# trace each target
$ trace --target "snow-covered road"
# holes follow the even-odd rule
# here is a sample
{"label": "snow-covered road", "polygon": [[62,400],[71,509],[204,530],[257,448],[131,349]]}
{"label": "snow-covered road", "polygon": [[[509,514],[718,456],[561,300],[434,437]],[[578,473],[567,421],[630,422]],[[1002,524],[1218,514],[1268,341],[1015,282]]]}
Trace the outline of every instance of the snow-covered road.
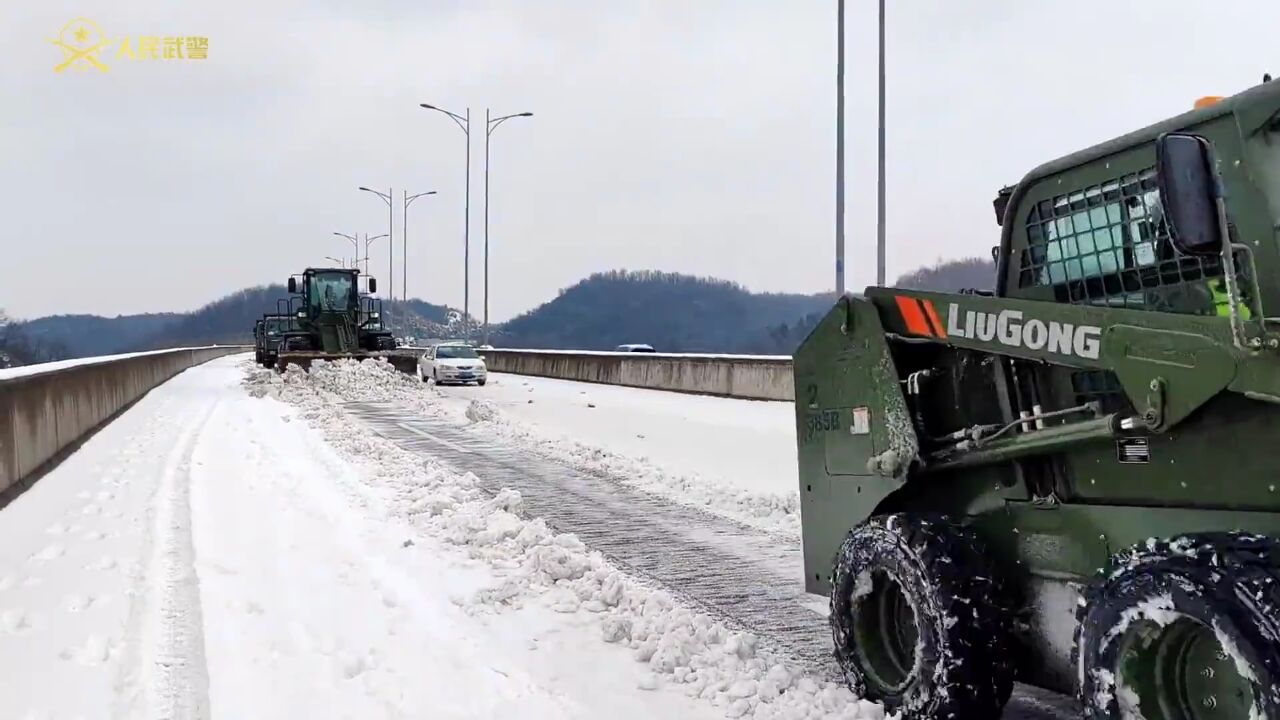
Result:
{"label": "snow-covered road", "polygon": [[[183,373],[141,399],[0,513],[0,718],[488,718],[830,718],[884,720],[880,707],[856,699],[831,675],[820,600],[805,597],[800,586],[790,410],[786,404],[714,399],[497,375],[486,388],[435,389],[379,363],[316,363],[311,373],[263,371],[242,358],[225,358]],[[1062,718],[1023,694],[1006,718]]]}
{"label": "snow-covered road", "polygon": [[345,456],[292,405],[247,394],[240,384],[247,362],[229,357],[186,372],[147,395],[0,513],[0,718],[169,718],[592,717],[722,717],[723,712],[678,693],[637,690],[640,668],[624,648],[603,644],[590,618],[566,616],[536,602],[502,614],[473,612],[466,598],[497,581],[491,569],[388,512],[382,497],[369,488],[370,468]]}
{"label": "snow-covered road", "polygon": [[440,391],[451,401],[485,400],[500,408],[503,413],[525,425],[593,446],[648,459],[672,473],[710,476],[755,493],[781,493],[797,491],[794,408],[791,403],[724,398],[498,373],[492,374],[486,386],[443,386]]}
{"label": "snow-covered road", "polygon": [[446,386],[437,389],[441,404],[453,410],[454,417],[487,420],[483,430],[500,440],[539,451],[577,468],[625,479],[633,487],[687,504],[693,504],[764,529],[799,535],[799,508],[794,411],[790,403],[720,398],[544,378],[493,373],[485,386]]}

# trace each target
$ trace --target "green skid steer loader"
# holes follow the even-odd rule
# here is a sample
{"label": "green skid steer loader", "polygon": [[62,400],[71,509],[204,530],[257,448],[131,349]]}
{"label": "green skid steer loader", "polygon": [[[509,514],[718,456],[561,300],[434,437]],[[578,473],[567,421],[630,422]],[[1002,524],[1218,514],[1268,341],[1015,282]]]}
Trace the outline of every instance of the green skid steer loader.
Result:
{"label": "green skid steer loader", "polygon": [[1041,166],[995,199],[1001,235],[994,292],[939,293],[876,287],[840,298],[794,355],[796,417],[806,590],[829,596],[835,656],[852,690],[912,719],[995,720],[1017,680],[1077,695],[1091,720],[1280,720],[1280,455],[1268,454],[1280,437],[1280,207],[1280,81],[1265,84]]}

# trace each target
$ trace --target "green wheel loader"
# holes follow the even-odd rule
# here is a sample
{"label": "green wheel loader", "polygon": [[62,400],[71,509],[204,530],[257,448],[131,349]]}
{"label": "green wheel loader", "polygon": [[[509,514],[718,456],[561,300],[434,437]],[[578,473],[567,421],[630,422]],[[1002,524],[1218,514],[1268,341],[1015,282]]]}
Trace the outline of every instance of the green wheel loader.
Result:
{"label": "green wheel loader", "polygon": [[1280,81],[1263,85],[1038,167],[995,199],[1001,235],[994,292],[938,293],[875,287],[840,298],[793,356],[806,590],[829,596],[835,656],[852,690],[912,719],[998,719],[1015,680],[1077,695],[1091,720],[1280,720],[1280,452],[1280,342]]}
{"label": "green wheel loader", "polygon": [[[275,357],[278,369],[282,371],[290,364],[308,368],[313,360],[356,359],[383,357],[403,372],[416,373],[416,357],[410,353],[397,351],[394,337],[382,324],[381,301],[360,292],[359,270],[344,268],[308,268],[299,276],[289,277],[287,285],[290,298],[288,303],[289,329],[280,336]],[[376,292],[376,280],[370,276],[367,280],[368,293]]]}

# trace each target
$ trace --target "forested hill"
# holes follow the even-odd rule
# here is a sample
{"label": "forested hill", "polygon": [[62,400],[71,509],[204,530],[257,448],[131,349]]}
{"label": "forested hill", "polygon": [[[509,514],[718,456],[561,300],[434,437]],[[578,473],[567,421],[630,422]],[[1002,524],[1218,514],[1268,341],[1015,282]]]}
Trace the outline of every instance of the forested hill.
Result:
{"label": "forested hill", "polygon": [[251,343],[253,339],[253,326],[263,315],[277,312],[277,299],[288,297],[285,286],[278,284],[242,289],[191,312],[180,315],[176,321],[144,340],[143,345],[136,349],[151,349],[216,344]]}
{"label": "forested hill", "polygon": [[[251,343],[254,323],[265,314],[277,312],[277,300],[288,296],[284,285],[269,285],[245,289],[224,297],[193,312],[178,316],[177,320],[146,340],[146,347],[151,348],[210,344]],[[438,335],[438,329],[447,322],[449,308],[411,298],[407,303],[397,303],[393,306],[383,305],[386,318],[398,334]]]}
{"label": "forested hill", "polygon": [[996,267],[991,260],[977,257],[955,260],[939,261],[933,266],[923,267],[898,278],[893,286],[902,288],[926,290],[941,292],[957,292],[968,289],[994,291]]}
{"label": "forested hill", "polygon": [[673,273],[617,270],[593,275],[560,292],[556,298],[504,324],[492,343],[513,347],[609,349],[624,343],[646,343],[663,352],[753,353],[774,351],[767,339],[768,328],[783,322],[790,322],[830,305],[830,295],[753,293],[732,282]]}
{"label": "forested hill", "polygon": [[30,346],[43,349],[43,353],[63,357],[81,357],[111,354],[132,350],[182,316],[175,313],[156,313],[109,317],[90,315],[63,315],[49,316],[15,324],[13,331],[23,337]]}
{"label": "forested hill", "polygon": [[[647,343],[664,352],[791,354],[834,301],[833,293],[803,294],[755,293],[729,281],[663,272],[619,270],[595,274],[561,291],[556,298],[493,329],[490,342],[496,346],[577,349],[610,349],[622,343]],[[28,362],[169,347],[252,342],[252,324],[265,313],[276,312],[276,299],[287,296],[283,285],[267,285],[240,290],[190,313],[166,313],[105,318],[85,315],[54,316],[4,325],[0,310],[0,351],[8,357],[1,362]],[[992,289],[995,269],[989,259],[971,258],[924,267],[897,279],[894,286],[953,292],[965,289]],[[383,308],[395,334],[424,338],[458,338],[464,334],[459,312],[448,307],[414,299]]]}
{"label": "forested hill", "polygon": [[[288,297],[284,285],[275,284],[239,290],[191,312],[121,316],[110,318],[91,315],[69,315],[49,316],[29,321],[0,322],[0,351],[16,364],[153,349],[214,344],[252,343],[254,323],[265,314],[277,312],[277,299]],[[421,337],[448,336],[451,312],[450,308],[415,299],[386,310],[387,317],[398,331]]]}
{"label": "forested hill", "polygon": [[[933,266],[920,268],[897,279],[892,285],[894,287],[942,292],[958,292],[964,290],[994,290],[995,268],[993,261],[981,258],[966,258],[958,260],[939,261]],[[797,317],[769,327],[764,336],[757,339],[757,346],[768,349],[761,352],[791,354],[808,335],[830,307],[826,305],[819,310],[802,317]]]}

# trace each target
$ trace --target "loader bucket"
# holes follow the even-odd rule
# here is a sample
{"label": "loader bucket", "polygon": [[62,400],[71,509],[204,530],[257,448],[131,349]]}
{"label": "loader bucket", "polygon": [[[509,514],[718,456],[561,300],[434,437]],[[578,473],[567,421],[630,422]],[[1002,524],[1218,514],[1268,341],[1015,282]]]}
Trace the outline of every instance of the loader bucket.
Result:
{"label": "loader bucket", "polygon": [[413,374],[417,373],[417,355],[412,353],[397,351],[381,351],[377,352],[339,353],[309,352],[298,352],[280,353],[277,357],[276,368],[283,373],[289,365],[299,366],[305,371],[309,371],[312,362],[316,360],[332,361],[343,359],[362,360],[376,358],[385,360],[402,373]]}

